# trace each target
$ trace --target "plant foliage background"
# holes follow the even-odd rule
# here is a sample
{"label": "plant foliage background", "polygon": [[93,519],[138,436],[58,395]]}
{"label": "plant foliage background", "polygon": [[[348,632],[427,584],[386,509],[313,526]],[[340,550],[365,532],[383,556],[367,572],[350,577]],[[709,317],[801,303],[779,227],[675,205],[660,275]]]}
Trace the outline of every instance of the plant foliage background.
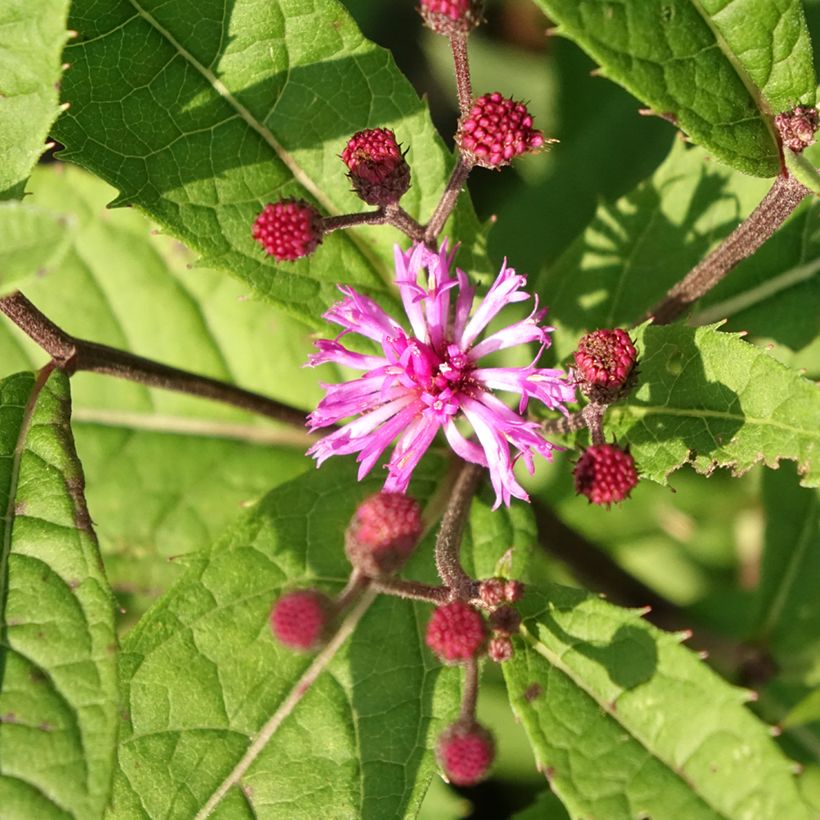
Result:
{"label": "plant foliage background", "polygon": [[[535,503],[493,512],[486,487],[474,501],[463,547],[465,565],[480,578],[506,570],[530,584],[515,658],[485,671],[479,714],[497,735],[499,755],[492,779],[471,791],[442,784],[431,749],[459,704],[459,670],[441,667],[423,644],[429,606],[382,596],[363,610],[330,666],[216,807],[215,817],[383,817],[807,818],[820,816],[820,541],[818,537],[820,246],[817,200],[810,196],[771,240],[695,306],[692,320],[635,330],[641,365],[639,388],[607,417],[607,434],[629,444],[643,478],[630,501],[608,511],[574,495],[568,452],[540,470],[530,484]],[[360,209],[337,157],[347,137],[364,127],[391,127],[408,151],[414,182],[402,205],[419,220],[434,207],[450,167],[457,108],[446,41],[423,29],[412,4],[324,0],[72,0],[8,0],[0,9],[0,296],[19,289],[56,324],[73,334],[255,390],[308,412],[322,395],[316,376],[302,367],[339,282],[390,303],[394,229],[373,226],[329,235],[318,253],[285,267],[262,256],[249,229],[263,203],[284,196],[305,197],[332,215]],[[274,644],[266,620],[280,590],[311,583],[336,593],[347,578],[342,533],[358,502],[380,485],[374,478],[358,484],[348,459],[314,470],[305,434],[233,408],[90,373],[67,377],[10,322],[0,323],[0,817],[192,818],[203,809],[311,662]],[[586,330],[634,322],[753,209],[779,169],[771,112],[816,100],[811,35],[820,38],[820,3],[794,0],[611,2],[596,0],[507,0],[487,4],[488,24],[470,39],[475,88],[527,98],[536,123],[561,144],[499,175],[477,171],[447,230],[463,243],[459,263],[484,283],[503,257],[528,274],[556,329],[551,357],[563,365]],[[414,477],[411,491],[434,514],[447,473],[445,452],[434,448]],[[432,529],[405,573],[433,582]],[[668,121],[637,115],[642,106],[673,115],[697,145],[684,144]],[[64,149],[40,157],[49,136]]]}

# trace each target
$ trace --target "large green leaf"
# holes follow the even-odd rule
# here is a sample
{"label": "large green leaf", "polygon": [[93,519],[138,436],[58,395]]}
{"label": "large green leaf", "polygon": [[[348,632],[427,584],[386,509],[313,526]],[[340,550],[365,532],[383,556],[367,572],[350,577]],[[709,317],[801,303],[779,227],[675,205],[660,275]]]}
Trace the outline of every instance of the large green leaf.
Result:
{"label": "large green leaf", "polygon": [[571,38],[601,64],[601,73],[624,86],[658,113],[673,117],[686,133],[722,160],[748,173],[772,177],[780,170],[779,142],[773,127],[772,115],[799,103],[814,104],[816,91],[811,47],[800,0],[671,0],[663,3],[629,0],[617,4],[604,0],[536,0],[559,25],[557,31]]}
{"label": "large green leaf", "polygon": [[820,393],[815,385],[738,336],[718,331],[715,325],[698,328],[644,325],[633,334],[639,350],[640,364],[638,387],[625,402],[612,405],[606,417],[606,430],[630,446],[639,471],[648,478],[665,483],[668,474],[688,462],[707,475],[717,467],[730,467],[734,474],[741,474],[759,462],[775,468],[781,459],[795,460],[804,486],[820,485],[820,461],[817,454],[820,437]]}
{"label": "large green leaf", "polygon": [[[313,584],[329,592],[338,592],[349,569],[343,551],[343,530],[358,501],[379,486],[374,478],[356,485],[353,465],[340,460],[274,490],[211,548],[192,556],[187,574],[127,637],[123,649],[124,713],[111,817],[191,817],[201,810],[243,755],[262,726],[273,715],[312,661],[274,643],[267,622],[272,604],[283,589]],[[418,807],[433,769],[430,749],[441,721],[455,715],[459,676],[454,669],[444,676],[420,638],[429,607],[382,596],[368,608],[350,639],[265,746],[254,754],[250,768],[218,807],[214,816],[384,818],[412,813]],[[429,497],[442,464],[434,459],[417,474],[410,491],[423,500]],[[412,566],[418,575],[429,581],[433,564],[428,543]]]}
{"label": "large green leaf", "polygon": [[32,168],[44,150],[49,129],[59,113],[58,101],[62,50],[67,39],[66,22],[70,0],[4,0],[0,10],[0,199],[20,197]]}
{"label": "large green leaf", "polygon": [[22,285],[26,279],[45,275],[53,271],[60,262],[68,248],[72,227],[71,218],[21,201],[0,202],[0,295],[5,295]]}
{"label": "large green leaf", "polygon": [[[298,0],[269,2],[206,0],[193,11],[185,0],[116,0],[103,6],[91,0],[73,3],[71,24],[80,34],[66,52],[72,67],[64,79],[64,98],[73,104],[57,124],[56,133],[68,149],[62,156],[89,167],[123,192],[117,204],[136,204],[205,257],[206,264],[235,272],[263,296],[314,325],[324,309],[337,298],[336,284],[342,282],[386,298],[392,287],[392,244],[399,234],[384,228],[338,232],[328,237],[316,255],[290,264],[274,265],[250,236],[251,223],[266,202],[287,196],[308,197],[329,214],[362,210],[362,203],[352,194],[338,155],[350,134],[364,127],[389,126],[408,150],[414,181],[402,204],[415,215],[426,219],[440,193],[451,161],[435,132],[423,103],[396,68],[389,54],[365,40],[341,5],[332,0],[310,5]],[[479,226],[466,203],[452,233],[473,250]]]}
{"label": "large green leaf", "polygon": [[100,817],[110,792],[118,718],[116,652],[113,605],[83,494],[83,474],[74,449],[69,423],[70,397],[67,379],[58,374],[47,379],[23,373],[0,381],[0,507],[3,511],[3,536],[0,560],[0,815],[11,818]]}
{"label": "large green leaf", "polygon": [[553,586],[545,591],[529,589],[523,605],[525,619],[514,657],[503,666],[513,707],[530,735],[541,768],[573,817],[598,817],[616,820],[639,817],[732,818],[808,818],[810,814],[798,795],[791,764],[778,749],[767,726],[757,720],[743,705],[750,695],[729,685],[704,665],[695,654],[680,646],[680,636],[662,633],[642,620],[636,612],[621,609],[580,591]]}

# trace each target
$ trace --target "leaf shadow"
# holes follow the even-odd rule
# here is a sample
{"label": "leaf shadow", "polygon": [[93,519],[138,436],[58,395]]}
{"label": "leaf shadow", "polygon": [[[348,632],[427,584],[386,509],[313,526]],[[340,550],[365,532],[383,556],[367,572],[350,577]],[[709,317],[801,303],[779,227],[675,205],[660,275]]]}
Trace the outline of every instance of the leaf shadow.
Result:
{"label": "leaf shadow", "polygon": [[721,381],[710,381],[705,372],[702,355],[695,342],[695,331],[688,330],[670,335],[667,328],[648,327],[643,336],[644,347],[636,391],[629,400],[629,405],[638,411],[638,417],[624,433],[624,439],[633,446],[662,448],[675,440],[682,441],[688,450],[688,460],[715,459],[719,450],[728,444],[743,425],[744,413],[737,393]]}

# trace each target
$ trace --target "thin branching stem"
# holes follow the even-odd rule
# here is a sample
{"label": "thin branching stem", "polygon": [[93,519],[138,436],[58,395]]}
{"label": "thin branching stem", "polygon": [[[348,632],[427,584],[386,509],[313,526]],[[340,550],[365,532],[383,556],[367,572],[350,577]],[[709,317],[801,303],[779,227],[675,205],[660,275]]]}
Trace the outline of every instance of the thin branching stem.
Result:
{"label": "thin branching stem", "polygon": [[451,599],[452,595],[451,590],[445,586],[434,586],[419,582],[392,577],[372,579],[372,587],[382,593],[412,600],[418,600],[438,605],[445,603]]}
{"label": "thin branching stem", "polygon": [[460,720],[464,723],[471,724],[475,722],[478,692],[479,686],[479,673],[478,660],[474,657],[470,657],[464,665],[465,677],[460,716]]}
{"label": "thin branching stem", "polygon": [[270,398],[221,381],[172,367],[111,347],[73,337],[52,322],[19,291],[0,299],[0,310],[51,356],[56,366],[68,375],[83,371],[102,373],[153,387],[177,391],[220,402],[304,429],[305,412]]}
{"label": "thin branching stem", "polygon": [[436,245],[438,237],[456,204],[458,197],[465,185],[473,164],[460,154],[442,195],[425,229],[424,240],[432,246]]}
{"label": "thin branching stem", "polygon": [[455,74],[460,111],[463,117],[468,115],[472,102],[472,88],[467,46],[468,33],[458,32],[449,37],[454,60]]}

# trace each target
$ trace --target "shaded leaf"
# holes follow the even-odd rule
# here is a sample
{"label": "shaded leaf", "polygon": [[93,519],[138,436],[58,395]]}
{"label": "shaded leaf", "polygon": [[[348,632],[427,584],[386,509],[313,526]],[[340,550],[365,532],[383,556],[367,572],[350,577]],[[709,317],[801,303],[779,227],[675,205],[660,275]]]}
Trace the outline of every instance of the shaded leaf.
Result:
{"label": "shaded leaf", "polygon": [[633,334],[639,350],[639,385],[625,402],[613,405],[607,413],[606,430],[629,445],[641,475],[664,484],[668,475],[684,463],[690,463],[700,472],[708,474],[717,466],[731,467],[733,474],[741,474],[759,462],[775,468],[781,459],[795,460],[804,486],[817,486],[820,481],[817,447],[820,436],[820,392],[816,386],[754,346],[743,341],[736,335],[719,332],[715,326],[697,328],[643,325]]}
{"label": "shaded leaf", "polygon": [[814,105],[816,88],[810,42],[800,0],[784,0],[776,3],[765,0],[678,0],[661,4],[635,0],[614,4],[605,0],[538,0],[538,4],[558,23],[558,32],[574,40],[601,65],[601,73],[624,87],[661,115],[674,117],[684,132],[728,164],[757,176],[775,176],[780,170],[779,142],[773,126],[772,115],[792,107],[798,102]]}
{"label": "shaded leaf", "polygon": [[529,733],[541,768],[573,817],[632,818],[636,817],[737,818],[809,817],[798,793],[790,764],[776,746],[767,727],[742,706],[749,694],[728,685],[680,644],[681,636],[663,633],[643,621],[636,612],[621,609],[585,593],[554,586],[547,591],[529,590],[521,609],[527,612],[514,658],[503,666],[513,708]]}
{"label": "shaded leaf", "polygon": [[0,295],[5,295],[24,284],[24,280],[49,273],[57,267],[68,248],[73,226],[72,220],[64,215],[20,202],[0,202]]}
{"label": "shaded leaf", "polygon": [[83,475],[74,447],[69,424],[70,396],[67,380],[62,376],[20,374],[0,381],[0,507],[3,511],[3,538],[0,556],[0,802],[3,816],[32,818],[99,817],[109,797],[117,728],[117,678],[113,604],[83,496]]}
{"label": "shaded leaf", "polygon": [[0,10],[0,199],[21,197],[29,174],[44,150],[49,130],[59,112],[58,100],[62,50],[67,39],[66,22],[70,0],[4,0]]}
{"label": "shaded leaf", "polygon": [[[307,6],[297,0],[279,0],[261,6],[251,0],[207,0],[197,8],[198,25],[192,28],[186,1],[115,0],[102,13],[94,0],[81,0],[72,5],[71,25],[79,31],[78,41],[66,50],[73,67],[64,80],[64,98],[73,104],[57,124],[56,133],[68,150],[61,155],[92,169],[122,192],[116,204],[136,204],[202,255],[206,264],[236,273],[258,293],[315,326],[323,310],[337,298],[336,283],[343,282],[383,298],[392,298],[392,244],[399,234],[381,227],[330,234],[317,253],[308,258],[276,266],[251,237],[251,224],[266,202],[287,196],[306,197],[331,214],[363,210],[351,190],[338,155],[351,134],[364,127],[390,126],[406,148],[413,172],[412,187],[401,203],[414,215],[425,220],[442,189],[451,160],[435,132],[423,104],[386,52],[364,39],[340,3],[328,2]],[[452,231],[472,252],[480,230],[468,204],[462,206]]]}

